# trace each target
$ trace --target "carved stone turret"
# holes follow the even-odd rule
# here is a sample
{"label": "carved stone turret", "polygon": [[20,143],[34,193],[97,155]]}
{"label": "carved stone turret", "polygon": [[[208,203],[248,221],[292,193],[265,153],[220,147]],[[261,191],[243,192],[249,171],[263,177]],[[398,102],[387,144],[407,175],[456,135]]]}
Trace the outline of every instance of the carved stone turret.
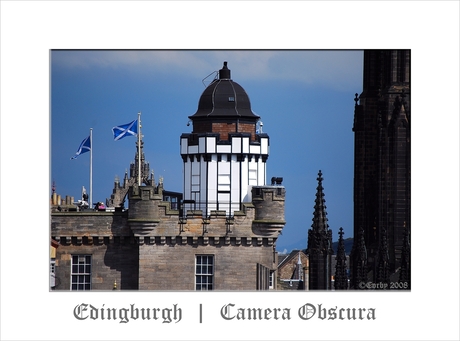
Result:
{"label": "carved stone turret", "polygon": [[138,186],[136,182],[134,185],[129,188],[129,200],[128,223],[135,236],[142,236],[147,235],[160,223],[161,219],[160,220],[159,204],[162,200],[162,189],[160,186],[156,188],[152,186]]}
{"label": "carved stone turret", "polygon": [[254,186],[252,189],[252,201],[255,208],[255,219],[253,222],[252,229],[255,234],[267,236],[269,235],[277,237],[286,223],[285,218],[285,188],[282,186]]}

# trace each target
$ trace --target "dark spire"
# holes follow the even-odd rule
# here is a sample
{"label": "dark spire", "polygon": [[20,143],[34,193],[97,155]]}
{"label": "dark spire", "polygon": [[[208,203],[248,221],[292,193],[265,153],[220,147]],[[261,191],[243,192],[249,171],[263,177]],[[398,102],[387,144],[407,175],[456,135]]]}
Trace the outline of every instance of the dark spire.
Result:
{"label": "dark spire", "polygon": [[332,245],[332,231],[328,229],[326,208],[323,190],[322,181],[323,180],[321,171],[318,172],[318,183],[314,209],[314,214],[312,227],[308,232],[307,253],[309,256],[310,267],[309,265],[309,286],[310,290],[331,290],[331,277],[332,273],[331,264],[331,255],[333,254]]}
{"label": "dark spire", "polygon": [[336,260],[336,266],[335,279],[334,286],[336,290],[344,290],[348,289],[347,263],[343,237],[343,229],[344,228],[340,227],[339,232],[339,236],[337,253]]}
{"label": "dark spire", "polygon": [[324,195],[322,183],[323,179],[321,170],[319,170],[318,177],[317,179],[318,183],[316,197],[315,201],[313,222],[312,226],[313,230],[318,231],[324,231],[328,230],[326,207],[325,202]]}

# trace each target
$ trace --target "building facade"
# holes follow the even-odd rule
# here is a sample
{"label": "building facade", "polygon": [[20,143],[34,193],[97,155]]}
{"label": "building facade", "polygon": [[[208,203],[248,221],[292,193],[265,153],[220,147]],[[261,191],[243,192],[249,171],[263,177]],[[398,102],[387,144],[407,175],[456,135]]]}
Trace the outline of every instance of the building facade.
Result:
{"label": "building facade", "polygon": [[355,136],[354,185],[354,244],[351,257],[352,267],[352,288],[359,289],[361,283],[370,281],[374,283],[386,283],[400,281],[407,284],[404,289],[410,289],[410,274],[411,190],[410,133],[411,129],[410,98],[410,50],[365,50],[364,57],[363,91],[360,95],[356,94],[356,100],[353,130]]}
{"label": "building facade", "polygon": [[[241,86],[231,79],[226,61],[216,78],[204,91],[199,101],[198,110],[190,119],[193,124],[193,132],[182,134],[180,150],[184,165],[184,193],[166,192],[161,178],[157,183],[144,158],[142,140],[139,151],[136,146],[135,160],[121,185],[116,178],[113,192],[104,210],[81,209],[70,200],[63,202],[53,198],[51,208],[51,239],[59,243],[55,255],[55,290],[262,290],[275,289],[277,265],[276,241],[285,224],[285,190],[279,177],[273,179],[270,185],[266,184],[266,166],[269,150],[269,136],[255,131],[260,118],[252,112],[249,97]],[[141,185],[135,179],[142,178]]]}
{"label": "building facade", "polygon": [[305,250],[292,250],[289,254],[279,255],[278,276],[278,290],[309,290],[308,286],[309,282],[308,275],[309,277],[309,260]]}

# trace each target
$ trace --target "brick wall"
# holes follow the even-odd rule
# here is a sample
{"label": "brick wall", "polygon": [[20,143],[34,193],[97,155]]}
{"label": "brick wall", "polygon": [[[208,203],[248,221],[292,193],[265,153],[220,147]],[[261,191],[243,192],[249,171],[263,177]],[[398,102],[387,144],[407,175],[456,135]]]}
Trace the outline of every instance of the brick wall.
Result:
{"label": "brick wall", "polygon": [[255,141],[255,123],[248,123],[238,122],[238,129],[236,128],[237,122],[205,122],[195,121],[193,128],[193,133],[220,133],[220,140],[226,141],[230,140],[228,134],[237,132],[240,133],[251,133],[251,141]]}

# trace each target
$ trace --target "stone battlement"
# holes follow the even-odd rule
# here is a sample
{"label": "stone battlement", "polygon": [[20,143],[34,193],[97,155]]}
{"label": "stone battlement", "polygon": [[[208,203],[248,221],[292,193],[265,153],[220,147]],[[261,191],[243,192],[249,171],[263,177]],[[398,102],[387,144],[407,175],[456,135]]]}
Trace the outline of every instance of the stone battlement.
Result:
{"label": "stone battlement", "polygon": [[130,191],[129,209],[121,212],[103,212],[88,210],[77,212],[52,212],[51,217],[51,230],[53,237],[125,237],[132,236],[142,238],[146,237],[151,238],[211,238],[215,240],[231,236],[233,238],[249,240],[261,237],[276,238],[285,225],[284,208],[285,188],[278,186],[258,186],[253,188],[253,203],[243,203],[242,211],[235,211],[231,217],[224,210],[213,210],[209,216],[204,216],[202,210],[188,210],[181,216],[179,210],[172,210],[170,202],[162,201],[160,195],[150,186],[134,187]]}

